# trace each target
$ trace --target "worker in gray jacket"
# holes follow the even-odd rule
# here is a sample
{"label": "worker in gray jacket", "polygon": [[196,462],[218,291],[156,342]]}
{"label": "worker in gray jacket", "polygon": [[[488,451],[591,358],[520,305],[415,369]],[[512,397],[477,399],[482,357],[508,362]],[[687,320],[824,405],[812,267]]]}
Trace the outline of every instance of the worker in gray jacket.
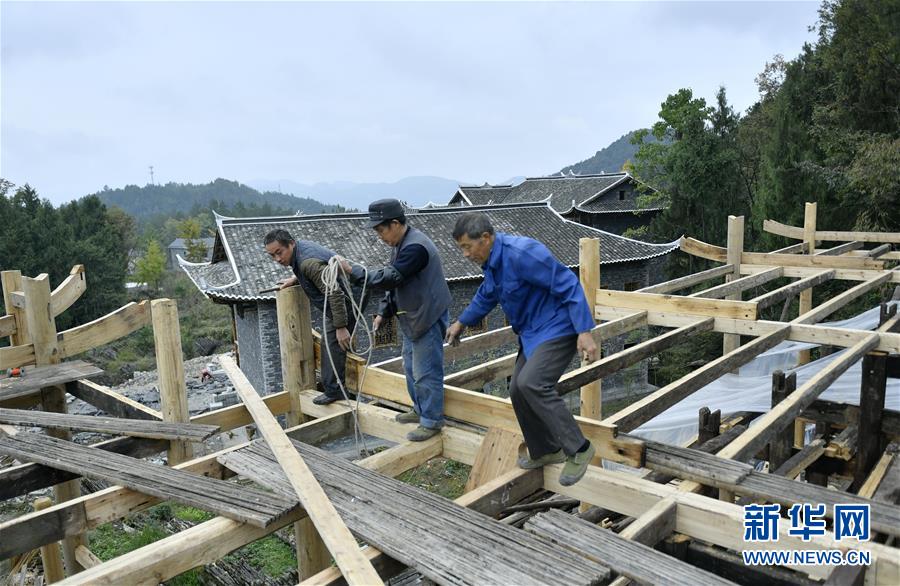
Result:
{"label": "worker in gray jacket", "polygon": [[[375,229],[380,239],[392,248],[390,263],[384,267],[368,270],[367,287],[385,291],[372,325],[376,331],[385,320],[396,315],[402,336],[402,353],[408,392],[413,403],[413,411],[397,415],[397,421],[420,424],[406,436],[410,441],[423,441],[437,434],[444,423],[443,408],[443,342],[449,322],[450,293],[435,245],[428,236],[408,224],[403,205],[396,198],[374,201],[369,207],[369,227]],[[342,270],[358,281],[363,280],[365,273],[361,266],[354,266],[342,259]]]}

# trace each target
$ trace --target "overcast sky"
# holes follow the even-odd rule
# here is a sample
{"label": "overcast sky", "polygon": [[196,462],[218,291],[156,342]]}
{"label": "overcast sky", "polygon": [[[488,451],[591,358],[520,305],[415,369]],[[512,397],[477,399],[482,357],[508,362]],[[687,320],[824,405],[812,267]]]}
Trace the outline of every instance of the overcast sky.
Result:
{"label": "overcast sky", "polygon": [[382,3],[20,3],[1,1],[2,62],[0,81],[0,176],[19,184],[28,183],[57,204],[103,188],[148,183],[151,164],[158,182],[207,182],[219,177],[242,181],[287,179],[309,183],[320,181],[393,181],[411,175],[433,175],[470,182],[502,181],[514,176],[546,174],[588,157],[628,131],[653,124],[665,96],[685,86],[709,100],[723,84],[733,105],[742,111],[758,99],[754,78],[775,53],[796,57],[816,20],[817,2]]}

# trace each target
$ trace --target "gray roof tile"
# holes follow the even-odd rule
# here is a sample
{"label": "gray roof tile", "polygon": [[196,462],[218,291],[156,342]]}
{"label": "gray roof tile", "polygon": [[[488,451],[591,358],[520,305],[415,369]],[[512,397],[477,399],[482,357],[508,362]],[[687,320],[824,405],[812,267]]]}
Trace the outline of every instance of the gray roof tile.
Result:
{"label": "gray roof tile", "polygon": [[[374,231],[365,227],[367,213],[262,218],[219,219],[212,263],[189,263],[182,261],[181,266],[199,288],[212,298],[224,300],[254,300],[275,297],[272,293],[260,295],[257,291],[274,286],[279,279],[290,276],[290,270],[275,263],[266,254],[262,243],[266,233],[275,228],[285,229],[296,239],[314,240],[348,258],[371,267],[384,265],[389,257],[389,248],[379,241]],[[481,268],[464,258],[450,235],[459,215],[471,211],[482,211],[489,216],[496,230],[535,238],[543,242],[560,261],[573,268],[578,265],[579,239],[585,237],[600,238],[602,264],[608,264],[649,259],[666,254],[677,248],[677,244],[650,244],[618,236],[563,219],[544,202],[514,205],[435,208],[409,211],[409,224],[420,229],[434,241],[441,256],[446,277],[450,281],[481,278]]]}

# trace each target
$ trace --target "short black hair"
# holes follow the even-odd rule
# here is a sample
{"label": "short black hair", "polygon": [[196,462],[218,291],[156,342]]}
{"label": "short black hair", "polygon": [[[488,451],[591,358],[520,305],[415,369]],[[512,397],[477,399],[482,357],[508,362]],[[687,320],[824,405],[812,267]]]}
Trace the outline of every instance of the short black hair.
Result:
{"label": "short black hair", "polygon": [[266,234],[264,241],[264,245],[266,246],[273,242],[277,241],[284,246],[288,246],[295,241],[290,234],[290,233],[282,229],[275,229]]}
{"label": "short black hair", "polygon": [[457,221],[452,233],[454,240],[460,240],[463,235],[467,235],[471,239],[479,238],[485,233],[492,235],[494,234],[494,229],[487,215],[477,212],[469,212],[462,215]]}

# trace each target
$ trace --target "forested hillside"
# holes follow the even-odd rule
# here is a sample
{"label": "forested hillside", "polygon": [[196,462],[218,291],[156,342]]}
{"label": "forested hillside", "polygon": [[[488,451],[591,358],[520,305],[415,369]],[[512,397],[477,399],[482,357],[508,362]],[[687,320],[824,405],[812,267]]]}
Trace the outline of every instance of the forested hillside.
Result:
{"label": "forested hillside", "polygon": [[816,43],[804,46],[798,57],[788,60],[776,55],[757,78],[761,99],[742,117],[728,104],[724,87],[719,91],[715,104],[710,105],[685,88],[668,95],[652,128],[635,136],[640,148],[634,157],[633,174],[660,191],[655,197],[668,199],[672,205],[655,220],[646,236],[667,242],[685,233],[721,246],[725,243],[727,214],[746,216],[745,249],[770,249],[788,242],[760,231],[764,218],[802,226],[805,201],[817,201],[819,229],[900,231],[900,47],[900,0],[827,0],[821,5]]}
{"label": "forested hillside", "polygon": [[207,184],[196,185],[192,184],[170,183],[163,185],[146,185],[142,187],[131,185],[118,189],[105,189],[95,194],[106,204],[117,206],[136,218],[140,220],[162,215],[171,216],[179,212],[185,213],[197,208],[210,208],[214,202],[225,208],[233,208],[239,205],[258,211],[260,215],[269,215],[287,210],[291,213],[299,211],[308,214],[345,211],[341,205],[328,205],[314,199],[296,197],[292,195],[271,191],[261,192],[240,183],[220,178]]}

